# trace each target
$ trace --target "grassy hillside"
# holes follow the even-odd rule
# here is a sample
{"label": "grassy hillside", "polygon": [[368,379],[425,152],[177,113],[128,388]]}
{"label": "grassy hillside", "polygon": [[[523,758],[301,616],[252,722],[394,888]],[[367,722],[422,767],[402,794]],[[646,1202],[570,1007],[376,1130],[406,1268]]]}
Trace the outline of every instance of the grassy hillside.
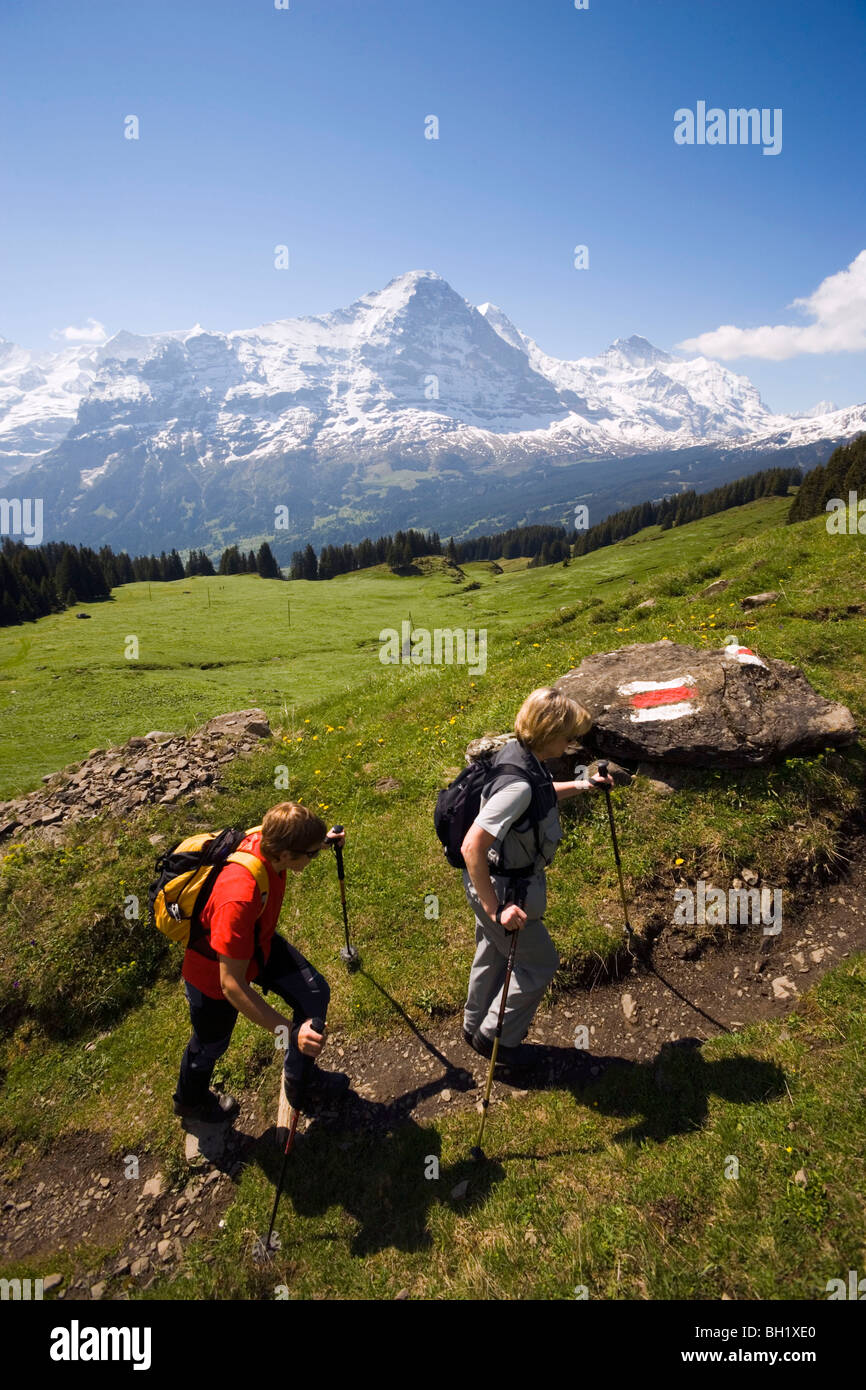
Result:
{"label": "grassy hillside", "polygon": [[[436,789],[458,770],[469,738],[509,727],[522,695],[598,650],[664,637],[716,646],[733,631],[762,653],[799,664],[819,691],[866,716],[866,629],[851,609],[866,598],[858,538],[828,536],[822,520],[784,527],[785,503],[771,499],[664,534],[647,533],[563,567],[495,574],[487,564],[468,565],[459,584],[442,571],[404,580],[379,571],[317,584],[268,584],[251,577],[215,581],[209,617],[205,581],[122,590],[86,624],[66,614],[2,636],[15,667],[3,666],[5,721],[19,734],[20,759],[7,768],[7,789],[25,787],[70,756],[153,727],[179,727],[233,707],[262,703],[279,727],[278,741],[230,768],[227,789],[186,810],[150,809],[139,821],[79,828],[62,850],[7,849],[0,877],[0,999],[6,1018],[0,1134],[6,1172],[73,1129],[106,1134],[117,1153],[152,1148],[175,1170],[183,1155],[169,1100],[188,1029],[173,955],[121,911],[126,893],[146,894],[156,835],[173,840],[199,826],[256,822],[268,805],[288,794],[346,823],[351,919],[370,974],[421,1025],[460,1007],[472,952],[471,929],[458,875],[445,866],[429,820]],[[862,1078],[862,963],[854,961],[831,975],[786,1042],[772,1025],[711,1042],[685,1066],[714,1067],[727,1058],[759,1058],[785,1072],[820,1182],[808,1199],[790,1190],[788,1169],[801,1141],[786,1140],[775,1087],[760,1105],[729,1089],[714,1092],[704,1128],[669,1129],[653,1143],[627,1132],[624,1118],[661,1113],[648,1076],[609,1077],[579,1099],[557,1088],[509,1103],[497,1118],[509,1159],[488,1191],[461,1209],[447,1195],[461,1177],[473,1119],[468,1114],[395,1132],[385,1146],[362,1134],[315,1150],[318,1179],[301,1178],[282,1272],[296,1295],[386,1296],[405,1286],[421,1296],[572,1297],[574,1284],[591,1283],[593,1296],[773,1297],[772,1280],[785,1279],[784,1296],[807,1297],[814,1271],[847,1269],[864,1234],[862,1137],[851,1133],[845,1109]],[[670,901],[675,875],[729,878],[745,865],[759,864],[766,881],[795,889],[834,861],[840,827],[860,798],[865,760],[859,747],[749,772],[693,771],[678,794],[659,801],[640,780],[614,797],[629,891],[647,911]],[[549,923],[564,963],[558,989],[618,947],[620,930],[604,806],[595,802],[566,813],[564,845],[551,878]],[[332,1023],[345,1034],[374,1037],[403,1026],[392,1005],[367,976],[348,976],[339,965],[340,925],[332,864],[323,857],[288,888],[282,928],[326,972],[333,987]],[[243,1251],[271,1198],[274,1174],[247,1169],[223,1235],[199,1241],[189,1277],[170,1290],[181,1297],[244,1297],[268,1292]],[[380,666],[378,633],[410,611],[416,626],[488,628],[488,671]],[[277,1082],[271,1040],[242,1021],[222,1074],[230,1087],[259,1085],[271,1105]],[[722,1157],[731,1151],[751,1154],[747,1183],[720,1183]],[[419,1174],[418,1155],[441,1154],[444,1176],[433,1199]],[[743,617],[736,600],[768,587],[782,591],[778,604]],[[383,1181],[394,1205],[378,1245],[368,1237]],[[719,574],[733,586],[716,601],[689,598]],[[675,1252],[660,1206],[673,1192],[679,1201]],[[143,658],[136,669],[122,659],[123,636],[138,632]],[[439,919],[424,916],[429,893],[439,895]],[[274,790],[281,766],[288,768],[289,792]]]}
{"label": "grassy hillside", "polygon": [[[629,540],[625,560],[622,546],[601,550],[568,566],[526,571],[526,561],[507,562],[500,576],[487,563],[467,564],[463,582],[442,564],[423,576],[400,578],[383,567],[322,582],[261,580],[258,576],[184,580],[169,584],[135,584],[118,588],[109,602],[87,605],[0,633],[0,719],[15,736],[0,748],[0,797],[8,797],[37,786],[41,777],[97,748],[155,729],[184,731],[216,714],[253,705],[265,708],[273,722],[289,725],[312,704],[381,675],[379,632],[411,618],[422,627],[487,627],[491,672],[502,661],[507,635],[555,613],[557,606],[617,593],[632,577],[643,585],[672,567],[697,560],[709,546],[724,546],[782,519],[788,504],[782,499],[771,499],[707,519],[701,526],[660,534],[651,530]],[[129,635],[138,637],[139,659],[129,661],[124,654]]]}

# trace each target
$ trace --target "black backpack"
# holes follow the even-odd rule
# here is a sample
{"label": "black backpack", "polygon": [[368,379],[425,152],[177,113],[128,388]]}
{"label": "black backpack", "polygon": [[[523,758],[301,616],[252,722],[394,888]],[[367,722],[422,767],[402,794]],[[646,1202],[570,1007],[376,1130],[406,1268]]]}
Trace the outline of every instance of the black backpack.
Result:
{"label": "black backpack", "polygon": [[[522,828],[527,821],[534,830],[537,856],[540,852],[539,823],[555,803],[550,776],[542,769],[543,781],[531,767],[518,762],[498,761],[494,758],[478,759],[462,770],[450,785],[438,793],[433,819],[437,835],[443,845],[446,860],[453,868],[466,869],[461,850],[463,839],[479,813],[482,794],[488,785],[503,774],[515,773],[532,788],[532,799],[526,814],[512,828]],[[502,864],[494,871],[502,876],[525,876],[532,870],[527,867],[510,871]]]}

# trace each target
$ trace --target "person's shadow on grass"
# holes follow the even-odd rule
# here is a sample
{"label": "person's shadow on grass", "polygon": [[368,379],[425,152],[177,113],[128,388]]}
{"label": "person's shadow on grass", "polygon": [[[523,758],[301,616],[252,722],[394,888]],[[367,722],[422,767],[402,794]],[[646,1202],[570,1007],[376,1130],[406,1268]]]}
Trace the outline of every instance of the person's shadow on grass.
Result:
{"label": "person's shadow on grass", "polygon": [[657,1056],[643,1063],[622,1058],[597,1056],[575,1049],[538,1045],[538,1062],[530,1070],[510,1073],[511,1084],[527,1090],[570,1089],[577,1103],[600,1114],[625,1117],[643,1116],[613,1136],[617,1142],[662,1142],[675,1135],[701,1129],[707,1120],[709,1095],[714,1094],[727,1101],[742,1104],[756,1104],[785,1094],[785,1073],[775,1064],[745,1055],[706,1061],[700,1053],[701,1039],[688,1037],[662,1044]]}
{"label": "person's shadow on grass", "polygon": [[[428,1248],[433,1244],[429,1228],[430,1210],[440,1205],[464,1213],[483,1203],[505,1172],[498,1162],[474,1163],[469,1157],[448,1166],[441,1165],[441,1139],[435,1128],[422,1126],[402,1116],[396,1107],[370,1102],[353,1093],[338,1113],[317,1118],[307,1131],[298,1135],[286,1166],[281,1202],[286,1204],[276,1224],[285,1254],[299,1237],[292,1233],[293,1215],[307,1218],[324,1216],[332,1207],[340,1207],[359,1224],[348,1245],[353,1256],[362,1256],[390,1247],[408,1252]],[[283,1155],[274,1142],[274,1128],[262,1136],[255,1159],[276,1189]],[[315,1238],[328,1242],[344,1239],[339,1234],[323,1234]]]}

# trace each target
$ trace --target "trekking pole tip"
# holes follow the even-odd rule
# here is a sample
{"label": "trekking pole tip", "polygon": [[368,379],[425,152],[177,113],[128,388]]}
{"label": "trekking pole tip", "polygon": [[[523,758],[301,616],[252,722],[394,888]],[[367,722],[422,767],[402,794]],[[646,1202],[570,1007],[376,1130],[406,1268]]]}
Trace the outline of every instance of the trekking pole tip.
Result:
{"label": "trekking pole tip", "polygon": [[351,945],[340,950],[340,957],[346,965],[350,974],[360,969],[361,963],[360,955],[355,947]]}

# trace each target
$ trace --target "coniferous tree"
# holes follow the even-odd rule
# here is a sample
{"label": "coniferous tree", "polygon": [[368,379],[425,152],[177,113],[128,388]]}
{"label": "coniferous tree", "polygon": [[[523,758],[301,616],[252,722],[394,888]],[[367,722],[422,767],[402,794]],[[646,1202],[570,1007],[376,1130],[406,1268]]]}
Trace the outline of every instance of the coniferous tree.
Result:
{"label": "coniferous tree", "polygon": [[271,579],[282,579],[282,572],[268,544],[264,542],[260,547],[256,557],[256,571],[262,578]]}

